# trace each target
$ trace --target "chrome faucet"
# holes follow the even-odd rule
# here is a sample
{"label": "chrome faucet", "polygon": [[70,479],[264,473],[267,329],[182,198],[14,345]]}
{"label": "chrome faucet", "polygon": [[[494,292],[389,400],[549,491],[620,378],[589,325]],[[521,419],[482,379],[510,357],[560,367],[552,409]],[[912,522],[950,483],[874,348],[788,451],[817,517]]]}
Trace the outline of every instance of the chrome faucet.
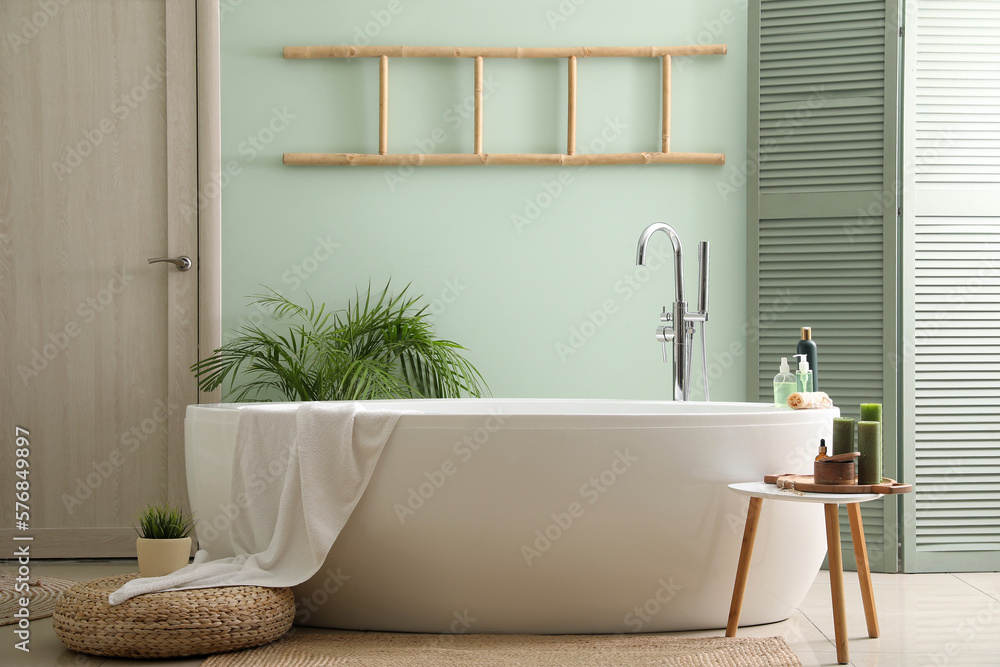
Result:
{"label": "chrome faucet", "polygon": [[651,236],[658,231],[664,231],[670,239],[674,252],[675,298],[671,313],[664,307],[660,316],[661,325],[656,329],[656,338],[662,343],[664,363],[667,363],[667,343],[672,343],[673,351],[672,360],[673,400],[690,401],[690,384],[693,342],[696,323],[700,323],[703,361],[704,396],[707,402],[709,398],[705,325],[708,320],[709,254],[709,243],[705,241],[699,243],[699,285],[697,311],[689,311],[684,295],[682,248],[679,237],[674,229],[666,223],[659,222],[651,224],[644,229],[638,242],[636,264],[645,266],[647,247]]}

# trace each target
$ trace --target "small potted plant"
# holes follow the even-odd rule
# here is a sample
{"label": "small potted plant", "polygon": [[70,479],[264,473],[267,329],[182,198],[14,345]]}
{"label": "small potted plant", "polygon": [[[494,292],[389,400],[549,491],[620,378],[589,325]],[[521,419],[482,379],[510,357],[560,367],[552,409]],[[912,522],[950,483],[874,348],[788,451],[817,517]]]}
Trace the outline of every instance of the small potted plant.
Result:
{"label": "small potted plant", "polygon": [[136,529],[139,534],[136,544],[138,561],[141,577],[154,577],[169,574],[187,565],[192,541],[190,536],[195,524],[194,514],[185,514],[179,509],[166,504],[160,505],[150,504],[138,515],[139,525]]}

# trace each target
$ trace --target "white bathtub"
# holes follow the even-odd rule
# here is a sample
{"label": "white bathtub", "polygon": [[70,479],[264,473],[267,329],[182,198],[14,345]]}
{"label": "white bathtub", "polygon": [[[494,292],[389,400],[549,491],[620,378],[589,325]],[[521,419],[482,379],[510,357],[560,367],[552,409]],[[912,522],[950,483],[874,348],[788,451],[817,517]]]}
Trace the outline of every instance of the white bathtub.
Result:
{"label": "white bathtub", "polygon": [[[424,632],[608,633],[723,628],[726,623],[748,500],[726,489],[728,483],[759,480],[770,472],[810,472],[820,437],[830,439],[835,410],[787,411],[760,404],[563,400],[466,399],[394,402],[394,407],[421,412],[401,416],[366,491],[319,573],[296,588],[298,624],[347,629]],[[746,625],[784,620],[800,603],[819,570],[825,551],[824,519],[819,504],[769,502],[764,504],[741,620]],[[233,554],[227,529],[236,507],[229,500],[231,461],[240,404],[188,406],[186,422],[186,466],[191,504],[198,517],[198,543],[215,558]]]}

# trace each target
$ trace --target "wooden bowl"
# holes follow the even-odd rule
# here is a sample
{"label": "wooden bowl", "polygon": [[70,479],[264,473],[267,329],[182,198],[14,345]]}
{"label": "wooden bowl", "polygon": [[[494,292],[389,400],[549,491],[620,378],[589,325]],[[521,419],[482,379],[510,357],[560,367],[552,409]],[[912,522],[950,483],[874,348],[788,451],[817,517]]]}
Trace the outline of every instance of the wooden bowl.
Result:
{"label": "wooden bowl", "polygon": [[855,463],[853,460],[847,461],[827,461],[822,460],[814,462],[814,479],[816,484],[839,485],[853,485],[856,481]]}

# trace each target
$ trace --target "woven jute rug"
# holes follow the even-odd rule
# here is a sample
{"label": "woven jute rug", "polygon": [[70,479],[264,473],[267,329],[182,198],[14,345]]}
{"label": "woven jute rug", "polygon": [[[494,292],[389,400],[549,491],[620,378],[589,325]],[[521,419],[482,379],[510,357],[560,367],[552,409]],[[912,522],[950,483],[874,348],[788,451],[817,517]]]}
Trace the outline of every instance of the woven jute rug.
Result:
{"label": "woven jute rug", "polygon": [[[28,593],[29,605],[29,621],[47,617],[52,615],[56,600],[60,594],[79,582],[67,580],[41,576],[28,578],[29,589]],[[15,624],[18,620],[14,615],[21,607],[19,601],[24,596],[24,592],[14,590],[17,583],[15,576],[6,576],[0,576],[0,626]]]}
{"label": "woven jute rug", "polygon": [[435,635],[380,633],[348,633],[344,634],[295,634],[276,643],[255,649],[213,656],[203,662],[203,667],[339,667],[347,664],[363,667],[660,667],[801,667],[801,663],[782,638],[687,638],[647,635]]}

